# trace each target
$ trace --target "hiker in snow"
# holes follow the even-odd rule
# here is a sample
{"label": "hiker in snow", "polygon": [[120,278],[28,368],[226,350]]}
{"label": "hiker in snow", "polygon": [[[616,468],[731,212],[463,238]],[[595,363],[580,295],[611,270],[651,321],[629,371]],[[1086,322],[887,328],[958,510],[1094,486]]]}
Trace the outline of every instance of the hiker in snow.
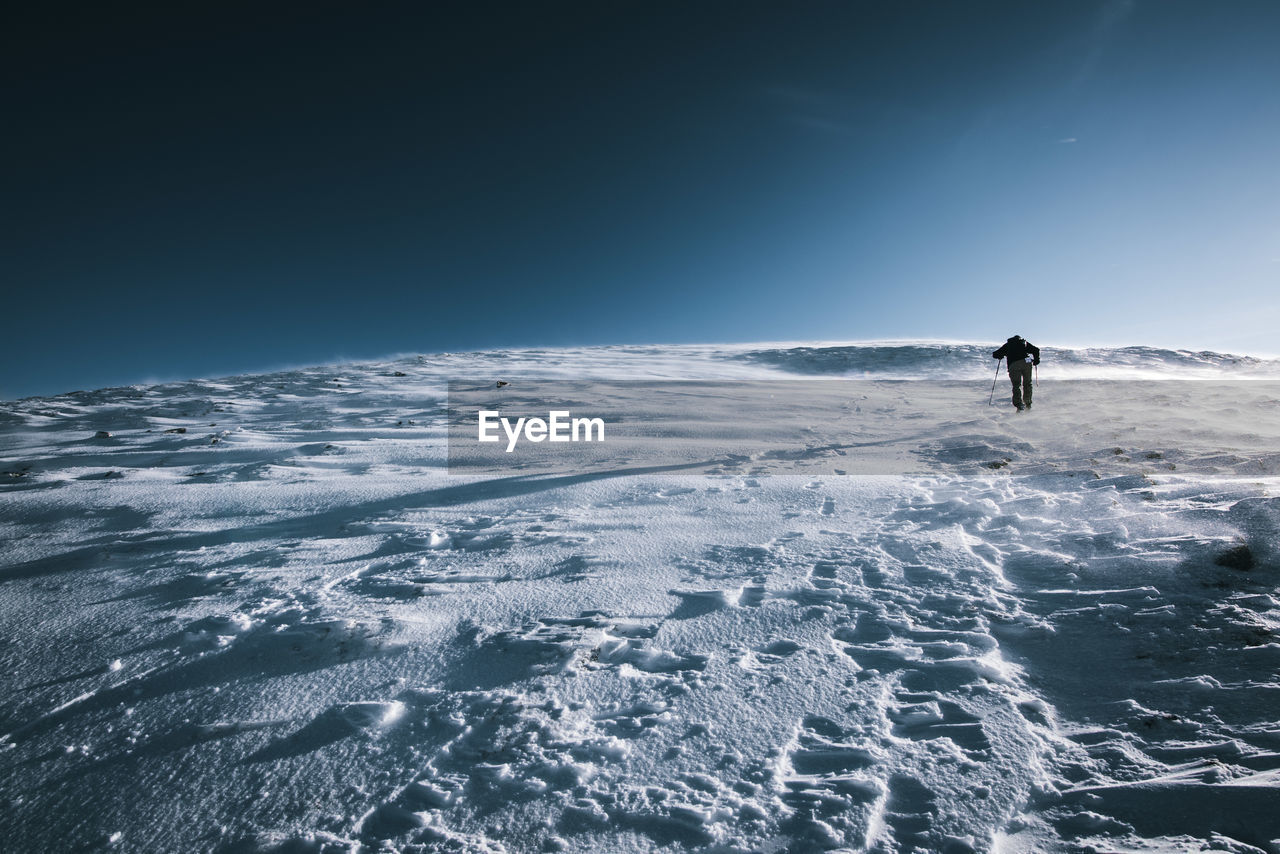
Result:
{"label": "hiker in snow", "polygon": [[1007,359],[1008,374],[1012,385],[1012,402],[1018,411],[1031,408],[1033,383],[1032,379],[1033,369],[1040,361],[1040,349],[1018,335],[1014,335],[992,354],[992,358]]}

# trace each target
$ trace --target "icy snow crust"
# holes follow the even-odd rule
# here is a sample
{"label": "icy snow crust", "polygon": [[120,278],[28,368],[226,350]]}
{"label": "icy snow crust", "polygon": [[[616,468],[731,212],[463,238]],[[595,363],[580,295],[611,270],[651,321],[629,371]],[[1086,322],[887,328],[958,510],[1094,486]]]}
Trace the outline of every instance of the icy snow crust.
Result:
{"label": "icy snow crust", "polygon": [[[1143,378],[1280,378],[1275,362],[1145,349],[1047,353],[1033,412],[986,406],[993,364],[986,346],[918,343],[819,347],[634,347],[457,354],[30,399],[0,405],[0,656],[0,846],[6,850],[239,851],[1280,851],[1280,571],[1276,453],[1280,407],[1264,382],[1227,394],[1211,384],[1169,383],[1143,398],[1149,420],[1170,430],[1140,435],[1112,416],[1133,408],[1122,384],[1054,383],[1123,369]],[[812,375],[976,379],[950,403],[964,442],[932,449],[929,475],[898,477],[799,476],[787,455],[738,455],[702,472],[461,478],[445,474],[444,392],[448,377],[761,378]],[[907,405],[882,417],[911,418]]]}

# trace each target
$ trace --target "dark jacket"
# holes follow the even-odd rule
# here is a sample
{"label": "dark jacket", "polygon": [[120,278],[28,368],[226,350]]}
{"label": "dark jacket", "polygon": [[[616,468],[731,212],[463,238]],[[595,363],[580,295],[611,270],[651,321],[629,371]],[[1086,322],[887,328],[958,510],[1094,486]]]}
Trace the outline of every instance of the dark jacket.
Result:
{"label": "dark jacket", "polygon": [[1011,363],[1025,360],[1027,355],[1032,355],[1033,364],[1038,365],[1040,361],[1040,349],[1019,336],[1014,336],[1009,339],[997,350],[992,353],[993,358],[1006,358]]}

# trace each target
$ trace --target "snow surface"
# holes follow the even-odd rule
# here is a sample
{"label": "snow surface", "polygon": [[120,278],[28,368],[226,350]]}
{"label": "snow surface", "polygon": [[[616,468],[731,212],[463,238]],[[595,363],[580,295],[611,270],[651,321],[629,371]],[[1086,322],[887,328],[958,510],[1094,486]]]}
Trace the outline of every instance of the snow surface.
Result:
{"label": "snow surface", "polygon": [[[117,388],[0,404],[0,655],[0,846],[6,850],[237,851],[1280,851],[1280,503],[1273,497],[1280,474],[1280,363],[1212,354],[1135,348],[1046,352],[1034,411],[986,406],[994,366],[986,345],[890,343],[828,346],[622,347],[447,354],[147,387]],[[466,477],[446,474],[445,386],[453,376],[521,378],[732,379],[847,377],[884,382],[886,399],[865,410],[890,425],[931,413],[938,432],[920,442],[924,474],[879,477],[802,474],[804,455],[733,453],[698,471]],[[815,414],[814,448],[839,457],[842,409]]]}

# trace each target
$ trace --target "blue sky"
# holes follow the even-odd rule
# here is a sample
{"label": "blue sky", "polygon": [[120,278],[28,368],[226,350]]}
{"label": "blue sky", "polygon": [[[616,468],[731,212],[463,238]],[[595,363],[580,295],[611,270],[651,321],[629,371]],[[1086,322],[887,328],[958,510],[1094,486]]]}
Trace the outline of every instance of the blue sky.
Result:
{"label": "blue sky", "polygon": [[80,14],[17,19],[8,49],[3,230],[7,324],[0,398],[409,352],[533,345],[926,337],[999,341],[1016,331],[1041,344],[1136,344],[1278,353],[1280,261],[1280,6],[1272,2],[1153,0],[1074,2],[401,4],[317,3],[265,12],[248,3],[142,12],[87,6]]}

